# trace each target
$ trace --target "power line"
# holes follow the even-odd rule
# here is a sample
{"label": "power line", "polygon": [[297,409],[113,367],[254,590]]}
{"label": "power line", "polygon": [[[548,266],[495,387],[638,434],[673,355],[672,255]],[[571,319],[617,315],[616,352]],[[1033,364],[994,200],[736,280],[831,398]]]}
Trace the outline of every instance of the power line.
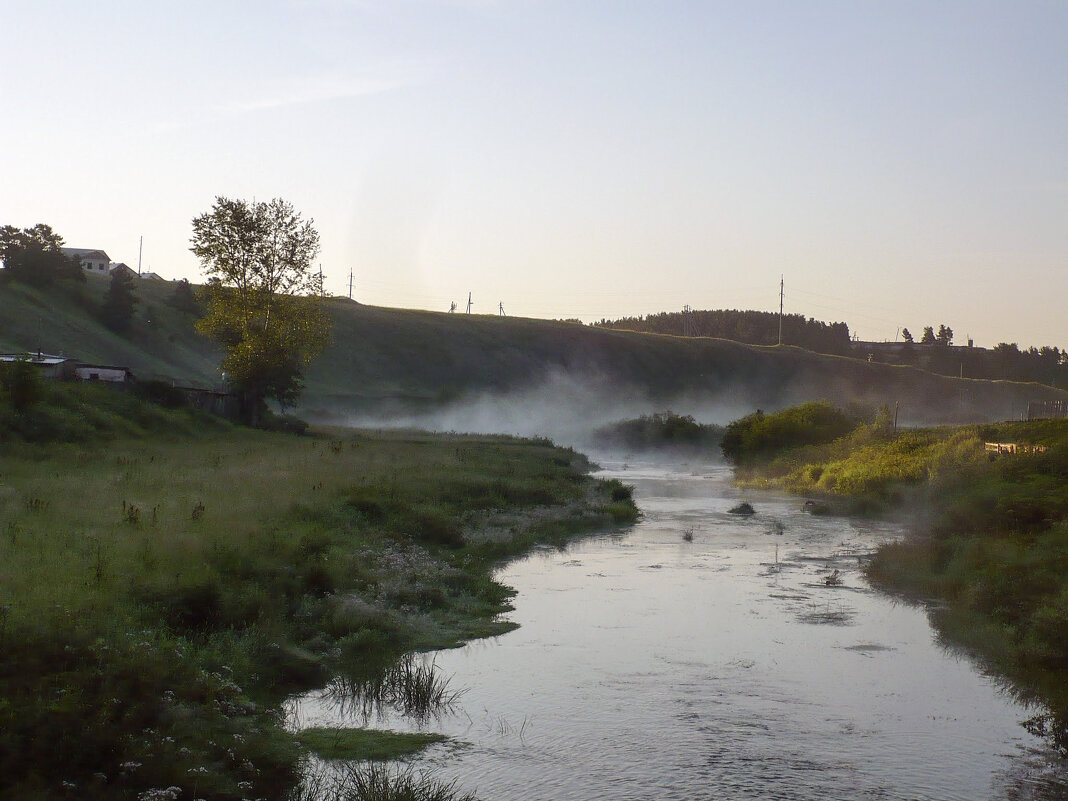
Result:
{"label": "power line", "polygon": [[778,343],[780,346],[783,344],[782,339],[783,305],[784,299],[784,275],[781,275],[780,280],[780,303],[779,320]]}

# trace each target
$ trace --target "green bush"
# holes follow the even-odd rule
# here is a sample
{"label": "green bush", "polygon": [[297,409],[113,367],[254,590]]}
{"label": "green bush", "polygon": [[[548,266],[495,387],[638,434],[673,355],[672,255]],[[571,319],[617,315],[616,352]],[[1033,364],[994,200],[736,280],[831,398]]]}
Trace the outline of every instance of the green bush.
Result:
{"label": "green bush", "polygon": [[720,447],[727,461],[740,465],[751,465],[769,461],[783,452],[807,446],[828,443],[852,431],[863,421],[856,416],[843,411],[824,401],[807,403],[768,415],[760,410],[729,424],[724,431]]}
{"label": "green bush", "polygon": [[680,415],[670,411],[666,411],[605,425],[594,432],[593,439],[597,445],[608,448],[619,447],[636,450],[655,450],[667,448],[714,448],[719,442],[723,430],[720,426],[698,423],[691,415]]}

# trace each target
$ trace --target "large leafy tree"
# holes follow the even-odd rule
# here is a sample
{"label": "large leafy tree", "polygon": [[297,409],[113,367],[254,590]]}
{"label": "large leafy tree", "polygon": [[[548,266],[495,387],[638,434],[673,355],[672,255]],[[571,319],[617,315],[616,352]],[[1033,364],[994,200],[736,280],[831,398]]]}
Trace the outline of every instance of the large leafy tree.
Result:
{"label": "large leafy tree", "polygon": [[219,197],[210,211],[193,220],[192,252],[198,257],[209,280],[201,293],[208,311],[196,324],[199,331],[224,346],[225,356],[220,367],[240,399],[245,421],[255,424],[261,420],[268,399],[274,399],[283,407],[294,403],[303,388],[303,370],[324,349],[330,339],[331,319],[323,308],[321,277],[312,271],[312,262],[319,250],[319,238],[311,220],[304,221],[289,202],[279,199],[259,203]]}
{"label": "large leafy tree", "polygon": [[66,256],[62,251],[63,239],[46,224],[38,224],[30,228],[21,229],[8,225],[0,227],[0,259],[3,263],[5,276],[24,283],[39,286],[47,286],[60,279],[68,279],[85,282],[85,275],[77,259]]}

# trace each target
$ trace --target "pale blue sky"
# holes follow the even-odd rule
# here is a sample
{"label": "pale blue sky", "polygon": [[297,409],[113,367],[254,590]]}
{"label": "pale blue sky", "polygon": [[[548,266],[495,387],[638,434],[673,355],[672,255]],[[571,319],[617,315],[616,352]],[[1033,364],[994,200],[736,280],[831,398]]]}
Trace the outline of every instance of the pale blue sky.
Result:
{"label": "pale blue sky", "polygon": [[899,327],[950,324],[961,341],[1068,345],[1068,2],[759,2],[589,2],[582,0],[270,0],[263,2],[67,2],[0,0],[5,42],[0,51],[0,224],[50,223],[74,246],[99,248],[135,266],[139,236],[144,235],[144,269],[199,281],[199,268],[188,248],[191,218],[209,209],[216,195],[288,199],[318,226],[328,290],[344,295],[353,269],[356,299],[373,304],[445,310],[473,293],[475,311],[588,320],[692,307],[777,309],[779,275],[786,274],[786,310],[848,324],[864,338],[893,340]]}

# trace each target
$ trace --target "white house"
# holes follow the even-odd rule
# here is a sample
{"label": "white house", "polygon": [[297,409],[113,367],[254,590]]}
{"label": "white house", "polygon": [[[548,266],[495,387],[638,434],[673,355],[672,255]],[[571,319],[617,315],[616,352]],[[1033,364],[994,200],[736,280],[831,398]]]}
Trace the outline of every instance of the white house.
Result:
{"label": "white house", "polygon": [[69,257],[75,257],[79,259],[83,268],[87,271],[106,275],[110,271],[111,261],[110,257],[103,250],[93,249],[71,248],[65,247],[61,249],[63,253]]}

